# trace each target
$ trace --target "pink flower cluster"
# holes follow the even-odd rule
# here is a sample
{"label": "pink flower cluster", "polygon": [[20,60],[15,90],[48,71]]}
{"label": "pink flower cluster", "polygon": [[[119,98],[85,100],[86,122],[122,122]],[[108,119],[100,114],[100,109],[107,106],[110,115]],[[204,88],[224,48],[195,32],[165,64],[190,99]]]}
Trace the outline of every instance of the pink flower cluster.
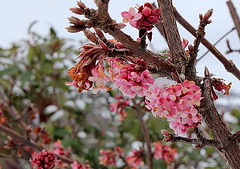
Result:
{"label": "pink flower cluster", "polygon": [[72,169],[91,169],[90,164],[89,166],[88,162],[87,160],[85,163],[80,163],[76,161],[72,164],[71,165]]}
{"label": "pink flower cluster", "polygon": [[111,79],[114,83],[114,87],[120,87],[119,89],[123,94],[125,96],[129,96],[127,97],[133,98],[138,94],[139,97],[143,97],[145,92],[149,87],[149,84],[153,84],[154,82],[152,76],[146,68],[146,64],[144,60],[140,60],[136,61],[139,63],[135,64],[124,64],[120,62],[118,58],[114,57],[116,58],[107,58],[107,62],[110,67],[108,70]]}
{"label": "pink flower cluster", "polygon": [[116,158],[121,155],[123,154],[123,150],[119,147],[115,147],[115,151],[109,150],[105,150],[101,149],[100,151],[100,155],[101,154],[103,155],[99,157],[100,164],[105,165],[103,166],[114,165],[115,168],[116,166]]}
{"label": "pink flower cluster", "polygon": [[150,30],[154,27],[152,26],[156,24],[160,21],[160,9],[157,8],[157,9],[153,7],[150,3],[145,3],[145,4],[141,6],[138,8],[138,12],[136,13],[135,9],[131,7],[128,12],[126,11],[121,13],[121,14],[123,18],[123,22],[130,22],[130,25],[140,30],[141,29],[149,31]]}
{"label": "pink flower cluster", "polygon": [[116,96],[115,98],[117,101],[110,104],[111,112],[115,112],[115,113],[120,115],[120,116],[119,120],[122,121],[123,121],[126,116],[127,116],[127,112],[125,112],[124,108],[129,105],[129,99],[125,99],[124,97],[120,96]]}
{"label": "pink flower cluster", "polygon": [[94,94],[97,94],[99,90],[104,91],[108,91],[112,89],[110,88],[106,86],[105,86],[104,82],[109,82],[110,80],[110,78],[104,73],[104,69],[101,64],[98,64],[91,72],[92,74],[93,75],[88,78],[89,81],[95,82],[95,87],[94,85],[93,89],[92,93]]}
{"label": "pink flower cluster", "polygon": [[155,142],[153,143],[155,148],[154,152],[154,156],[157,160],[161,158],[162,158],[164,162],[165,162],[169,165],[170,164],[175,160],[175,156],[177,152],[177,149],[173,148],[171,148],[171,147],[167,145],[163,145],[159,142]]}
{"label": "pink flower cluster", "polygon": [[60,140],[59,140],[55,142],[54,142],[53,146],[53,150],[54,154],[61,155],[62,156],[69,157],[71,153],[70,146],[68,150],[65,149],[62,145]]}
{"label": "pink flower cluster", "polygon": [[44,151],[38,152],[40,153],[33,152],[32,157],[30,161],[33,168],[34,169],[52,169],[58,165],[59,161],[59,160],[56,159],[55,155],[51,152],[47,152],[43,150]]}
{"label": "pink flower cluster", "polygon": [[142,149],[139,150],[133,149],[131,152],[132,155],[128,155],[126,158],[127,161],[129,166],[130,166],[137,169],[141,167],[140,166],[144,165],[143,158],[144,154]]}
{"label": "pink flower cluster", "polygon": [[162,87],[158,87],[158,84],[156,83],[147,90],[146,97],[146,107],[151,110],[154,116],[158,116],[162,118],[167,118],[170,123],[170,127],[173,129],[176,134],[182,134],[186,132],[189,128],[198,126],[200,122],[200,115],[194,106],[200,106],[201,95],[200,88],[192,81],[185,80],[183,83],[176,84],[169,86]]}

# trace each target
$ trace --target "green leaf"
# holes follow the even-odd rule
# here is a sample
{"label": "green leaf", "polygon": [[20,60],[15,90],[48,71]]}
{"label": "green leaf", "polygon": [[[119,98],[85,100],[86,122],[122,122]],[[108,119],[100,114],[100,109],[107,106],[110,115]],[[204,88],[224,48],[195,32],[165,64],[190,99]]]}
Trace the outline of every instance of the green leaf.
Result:
{"label": "green leaf", "polygon": [[30,81],[31,79],[32,71],[29,70],[25,72],[20,75],[20,80],[23,85],[26,81]]}
{"label": "green leaf", "polygon": [[19,73],[20,71],[18,67],[14,65],[15,66],[12,66],[8,68],[1,71],[0,72],[0,77],[4,76],[5,75],[15,75]]}

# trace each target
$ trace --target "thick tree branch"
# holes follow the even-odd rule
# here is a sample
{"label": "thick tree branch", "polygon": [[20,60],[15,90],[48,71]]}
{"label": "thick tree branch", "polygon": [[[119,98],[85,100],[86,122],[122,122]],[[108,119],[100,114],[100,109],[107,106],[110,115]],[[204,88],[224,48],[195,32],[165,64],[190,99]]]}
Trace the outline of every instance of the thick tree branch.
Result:
{"label": "thick tree branch", "polygon": [[240,160],[239,162],[240,156],[240,151],[239,147],[236,143],[236,141],[232,141],[231,138],[231,134],[227,128],[225,124],[218,113],[213,102],[211,94],[212,87],[211,86],[211,81],[210,77],[206,77],[204,80],[204,85],[202,89],[203,93],[203,98],[201,101],[200,111],[206,123],[211,131],[213,138],[219,143],[215,146],[219,151],[223,153],[226,158],[226,159],[233,169],[239,169],[240,167]]}
{"label": "thick tree branch", "polygon": [[[226,58],[205,38],[202,38],[201,43],[217,58],[224,66],[227,71],[231,73],[237,78],[240,80],[240,72],[239,70],[234,63]],[[196,31],[196,29],[183,18],[174,7],[174,13],[177,21],[188,31],[195,37],[197,36]]]}
{"label": "thick tree branch", "polygon": [[187,61],[186,55],[182,45],[181,39],[179,34],[173,11],[171,0],[158,0],[158,5],[161,11],[161,17],[164,31],[166,40],[168,44],[169,49],[172,57],[173,63],[175,63],[178,67],[178,71],[180,75],[184,76],[183,79],[184,81],[185,77],[185,68]]}
{"label": "thick tree branch", "polygon": [[146,140],[147,148],[147,163],[148,169],[153,169],[153,154],[151,150],[151,142],[149,134],[146,126],[143,120],[142,114],[141,110],[139,106],[134,99],[133,101],[132,99],[134,106],[133,108],[136,110],[136,113],[139,120],[141,129],[144,136],[145,142]]}

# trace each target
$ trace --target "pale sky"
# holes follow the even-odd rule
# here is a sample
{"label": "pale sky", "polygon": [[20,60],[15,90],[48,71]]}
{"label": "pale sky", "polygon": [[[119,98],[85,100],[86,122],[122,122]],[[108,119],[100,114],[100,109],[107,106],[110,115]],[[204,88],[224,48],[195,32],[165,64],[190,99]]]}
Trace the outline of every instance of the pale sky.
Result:
{"label": "pale sky", "polygon": [[[6,1],[8,0],[1,2],[0,11],[0,47],[8,47],[13,42],[19,41],[27,38],[27,29],[30,23],[36,20],[39,22],[32,28],[37,32],[43,35],[47,34],[50,26],[52,26],[57,32],[60,37],[78,40],[84,38],[81,33],[73,34],[67,32],[64,28],[68,26],[68,22],[67,18],[73,15],[69,10],[69,8],[77,6],[75,0],[16,0]],[[206,27],[206,38],[213,43],[219,39],[224,34],[230,30],[234,25],[229,13],[228,8],[226,4],[226,0],[173,0],[174,5],[186,20],[188,20],[196,29],[199,22],[198,16],[200,13],[204,13],[212,7],[214,11],[211,19],[213,22]],[[226,83],[233,82],[232,86],[234,90],[239,92],[240,82],[232,75],[226,72],[223,66],[215,59],[213,55],[209,53],[197,66],[198,75],[203,75],[204,68],[206,65],[213,74],[226,80]],[[109,11],[112,18],[117,20],[117,22],[122,22],[122,18],[120,14],[123,11],[127,11],[130,7],[134,7],[138,4],[141,5],[147,1],[141,0],[110,0],[110,7]],[[240,68],[240,54],[236,53],[229,55],[225,55],[225,51],[227,50],[226,44],[226,37],[216,47],[229,59],[234,61],[238,68]],[[153,39],[152,44],[156,50],[163,50],[167,48],[166,43],[155,29],[153,32]],[[227,38],[228,38],[233,49],[240,49],[240,43],[236,31],[233,31]],[[194,38],[189,33],[180,26],[179,26],[181,38],[185,38],[189,40],[192,45]],[[128,25],[124,30],[125,32],[132,35],[134,39],[137,38],[137,30]],[[92,0],[82,0],[88,7],[96,7]],[[233,0],[232,1],[237,9],[239,16],[240,14],[240,10],[239,1]],[[201,46],[199,53],[199,57],[207,50]],[[157,1],[149,0],[150,3]],[[77,40],[75,45],[78,45]]]}

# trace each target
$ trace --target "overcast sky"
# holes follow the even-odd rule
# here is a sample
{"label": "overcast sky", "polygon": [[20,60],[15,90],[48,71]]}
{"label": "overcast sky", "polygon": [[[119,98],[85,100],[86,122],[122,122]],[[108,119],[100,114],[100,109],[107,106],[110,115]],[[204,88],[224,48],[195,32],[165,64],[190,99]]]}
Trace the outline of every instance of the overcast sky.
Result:
{"label": "overcast sky", "polygon": [[[8,0],[1,2],[0,11],[0,47],[8,47],[13,42],[19,41],[27,38],[27,29],[30,23],[36,20],[38,23],[32,28],[37,32],[43,35],[47,34],[50,26],[52,26],[57,32],[59,36],[78,40],[84,38],[82,34],[69,34],[64,28],[68,26],[68,22],[67,18],[73,15],[68,9],[76,6],[76,0],[16,0],[6,1]],[[214,11],[212,18],[213,23],[206,27],[206,38],[213,43],[219,39],[224,34],[230,30],[234,25],[229,13],[228,8],[226,4],[226,0],[173,0],[174,5],[186,20],[188,20],[196,29],[199,22],[198,16],[200,13],[204,13],[212,7]],[[233,88],[235,91],[239,90],[240,82],[232,75],[226,72],[223,66],[215,59],[213,55],[209,53],[202,61],[198,63],[197,68],[199,75],[203,75],[204,66],[207,66],[211,72],[226,80],[226,83],[233,82]],[[111,0],[109,10],[111,17],[117,20],[117,22],[122,22],[122,18],[120,14],[123,11],[127,11],[131,6],[134,7],[138,4],[141,5],[147,1],[141,0]],[[216,46],[227,58],[233,60],[240,69],[240,54],[236,53],[229,55],[225,55],[226,47],[226,38]],[[153,30],[153,39],[152,44],[156,50],[163,50],[167,48],[166,43],[156,30]],[[240,49],[240,43],[236,31],[234,31],[227,37],[230,41],[232,48],[236,49]],[[180,26],[179,26],[181,38],[187,38],[192,44],[194,39],[189,33]],[[128,25],[124,30],[126,33],[133,35],[133,39],[137,38],[137,30]],[[96,7],[92,0],[82,0],[88,7]],[[232,1],[237,9],[239,16],[240,14],[240,10],[239,1],[235,0]],[[199,57],[207,50],[201,46],[199,53]],[[148,2],[156,2],[151,0]],[[76,40],[76,45],[78,44]]]}

